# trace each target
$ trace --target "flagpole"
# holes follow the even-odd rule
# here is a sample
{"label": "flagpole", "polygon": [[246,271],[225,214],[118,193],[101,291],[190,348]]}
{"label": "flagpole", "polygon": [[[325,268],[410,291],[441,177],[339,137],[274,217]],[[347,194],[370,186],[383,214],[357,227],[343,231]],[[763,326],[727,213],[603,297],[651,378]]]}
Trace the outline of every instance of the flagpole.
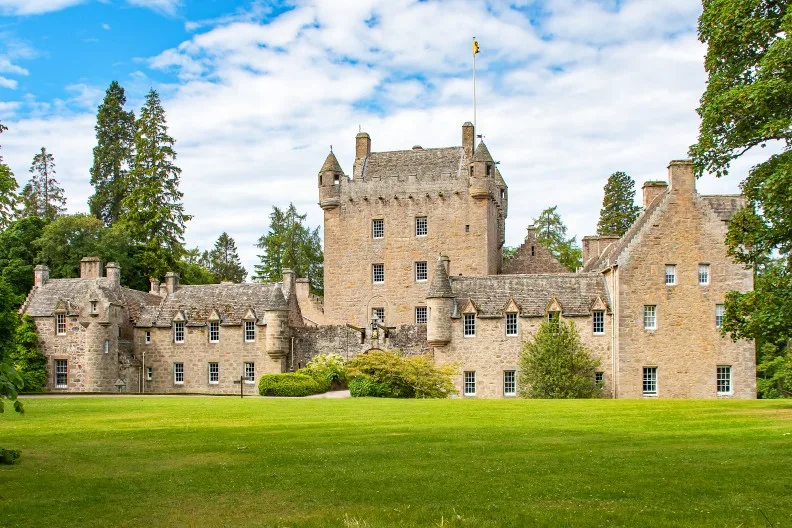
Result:
{"label": "flagpole", "polygon": [[475,151],[475,140],[477,131],[476,124],[477,113],[476,106],[476,54],[475,46],[476,40],[474,35],[473,40],[473,105],[474,113],[473,126],[474,124],[473,145]]}

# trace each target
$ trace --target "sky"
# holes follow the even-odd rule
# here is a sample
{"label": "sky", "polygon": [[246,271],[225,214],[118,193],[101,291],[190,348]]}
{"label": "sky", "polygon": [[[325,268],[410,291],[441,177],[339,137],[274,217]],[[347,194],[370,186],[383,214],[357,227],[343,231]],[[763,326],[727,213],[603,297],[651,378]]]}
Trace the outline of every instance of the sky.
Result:
{"label": "sky", "polygon": [[[55,156],[57,175],[66,192],[69,213],[87,212],[96,111],[110,82],[116,80],[127,90],[127,107],[137,112],[151,87],[161,94],[182,173],[185,210],[194,217],[187,225],[186,246],[209,249],[224,230],[234,237],[248,272],[257,260],[256,240],[268,230],[271,209],[294,203],[313,227],[322,224],[315,178],[331,146],[347,175],[352,173],[355,135],[360,129],[371,134],[373,151],[461,145],[461,124],[473,119],[471,38],[477,37],[477,126],[509,186],[508,246],[520,245],[528,225],[547,207],[556,205],[572,236],[594,235],[608,175],[623,170],[635,179],[639,204],[642,182],[666,178],[668,161],[687,157],[688,147],[696,141],[699,122],[696,110],[706,79],[702,60],[707,49],[695,36],[700,3],[692,0],[578,0],[510,1],[322,0],[259,2],[229,0],[0,0],[0,120],[10,129],[1,135],[2,153],[21,186],[28,180],[32,157],[43,145]],[[734,193],[755,159],[749,156],[734,165],[729,178],[702,177],[697,184],[701,193]]]}

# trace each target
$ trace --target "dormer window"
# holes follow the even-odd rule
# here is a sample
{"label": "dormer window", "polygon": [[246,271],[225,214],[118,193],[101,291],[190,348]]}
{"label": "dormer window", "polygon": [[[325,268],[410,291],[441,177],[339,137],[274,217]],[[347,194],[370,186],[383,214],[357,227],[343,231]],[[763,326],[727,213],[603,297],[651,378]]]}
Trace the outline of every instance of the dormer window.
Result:
{"label": "dormer window", "polygon": [[184,331],[184,322],[182,321],[173,322],[174,340],[175,343],[184,343],[185,332]]}
{"label": "dormer window", "polygon": [[549,311],[547,314],[547,319],[548,323],[554,327],[557,327],[559,323],[560,319],[560,312],[558,311]]}
{"label": "dormer window", "polygon": [[98,301],[92,300],[94,301],[90,301],[90,313],[92,314],[96,314],[98,311]]}
{"label": "dormer window", "polygon": [[244,321],[244,338],[245,342],[255,342],[255,321]]}
{"label": "dormer window", "polygon": [[55,315],[56,323],[56,335],[62,336],[66,334],[66,313],[59,313]]}

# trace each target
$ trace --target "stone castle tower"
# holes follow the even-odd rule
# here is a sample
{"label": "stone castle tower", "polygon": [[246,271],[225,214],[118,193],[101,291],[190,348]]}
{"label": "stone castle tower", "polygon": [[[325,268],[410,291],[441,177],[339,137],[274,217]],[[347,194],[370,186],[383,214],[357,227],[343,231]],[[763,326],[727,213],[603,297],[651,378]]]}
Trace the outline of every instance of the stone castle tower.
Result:
{"label": "stone castle tower", "polygon": [[475,133],[472,123],[462,125],[462,147],[424,149],[420,145],[406,151],[372,152],[370,135],[360,132],[356,138],[356,154],[352,177],[346,175],[332,151],[327,157],[319,173],[319,203],[324,212],[325,291],[324,324],[351,324],[365,326],[375,317],[390,326],[426,322],[429,281],[438,254],[447,255],[455,266],[447,272],[453,275],[479,276],[498,274],[501,270],[501,249],[505,240],[505,222],[508,206],[508,189],[486,145],[482,142],[475,147]]}

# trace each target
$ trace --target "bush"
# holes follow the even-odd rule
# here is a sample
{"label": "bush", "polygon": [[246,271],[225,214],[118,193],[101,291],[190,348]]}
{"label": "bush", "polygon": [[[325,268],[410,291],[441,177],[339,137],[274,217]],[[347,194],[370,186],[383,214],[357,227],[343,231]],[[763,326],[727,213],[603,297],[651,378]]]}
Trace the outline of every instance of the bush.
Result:
{"label": "bush", "polygon": [[[398,351],[370,351],[351,360],[346,364],[351,378],[349,389],[353,396],[369,396],[403,398],[445,398],[458,392],[451,379],[457,370],[457,365],[435,366],[432,358],[427,355],[405,357]],[[352,393],[353,384],[358,395]],[[361,377],[364,381],[359,381]]]}
{"label": "bush", "polygon": [[11,450],[0,448],[0,464],[4,464],[9,465],[15,464],[20,457],[20,452],[17,450]]}
{"label": "bush", "polygon": [[265,396],[273,396],[298,397],[321,393],[326,391],[326,387],[322,385],[310,376],[304,374],[294,373],[284,373],[282,374],[272,374],[261,376],[259,383],[259,394]]}
{"label": "bush", "polygon": [[347,370],[344,362],[344,358],[339,354],[319,354],[312,359],[305,367],[296,372],[310,376],[322,385],[326,385],[328,391],[331,386],[335,389],[340,390],[345,389],[347,385]]}
{"label": "bush", "polygon": [[23,388],[24,392],[42,392],[46,389],[47,379],[46,365],[47,361],[45,356],[40,351],[39,340],[34,320],[28,315],[24,315],[17,329],[15,347],[9,355],[9,358],[22,379],[24,384]]}

